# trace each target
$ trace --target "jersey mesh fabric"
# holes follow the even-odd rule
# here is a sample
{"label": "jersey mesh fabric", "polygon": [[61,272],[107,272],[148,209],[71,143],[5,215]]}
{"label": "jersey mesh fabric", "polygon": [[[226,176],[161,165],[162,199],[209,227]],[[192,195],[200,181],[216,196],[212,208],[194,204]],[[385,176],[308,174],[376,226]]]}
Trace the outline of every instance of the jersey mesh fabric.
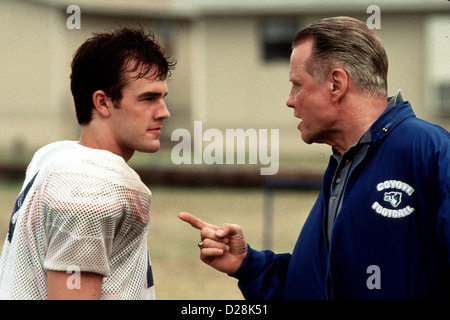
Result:
{"label": "jersey mesh fabric", "polygon": [[38,151],[28,167],[23,189],[16,202],[11,220],[10,227],[0,260],[0,299],[47,299],[46,270],[73,272],[72,283],[67,283],[69,288],[76,289],[76,271],[92,272],[104,275],[101,294],[101,299],[154,299],[154,291],[147,245],[147,237],[150,215],[150,192],[137,175],[122,158],[107,151],[86,148],[73,141],[64,141],[51,144]]}

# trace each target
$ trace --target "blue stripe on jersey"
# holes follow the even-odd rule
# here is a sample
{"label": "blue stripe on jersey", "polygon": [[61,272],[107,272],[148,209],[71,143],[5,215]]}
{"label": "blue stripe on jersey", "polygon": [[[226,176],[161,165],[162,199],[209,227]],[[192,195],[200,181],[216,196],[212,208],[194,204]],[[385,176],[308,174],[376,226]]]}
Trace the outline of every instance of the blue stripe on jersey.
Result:
{"label": "blue stripe on jersey", "polygon": [[147,277],[147,287],[149,288],[154,286],[154,283],[152,270],[149,256],[148,255],[148,260]]}
{"label": "blue stripe on jersey", "polygon": [[12,214],[9,227],[8,233],[7,240],[11,243],[12,238],[15,228],[16,221],[17,219],[16,215],[19,210],[23,204],[26,197],[29,191],[33,184],[38,173],[35,174],[35,175],[27,185],[24,190],[20,193],[16,200],[14,208]]}

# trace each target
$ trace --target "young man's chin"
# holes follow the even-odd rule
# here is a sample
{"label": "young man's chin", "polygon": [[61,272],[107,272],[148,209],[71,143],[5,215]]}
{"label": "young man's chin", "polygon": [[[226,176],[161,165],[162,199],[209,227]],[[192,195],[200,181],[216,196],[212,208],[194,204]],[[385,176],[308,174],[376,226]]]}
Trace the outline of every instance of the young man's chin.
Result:
{"label": "young man's chin", "polygon": [[150,146],[146,146],[137,150],[138,151],[145,153],[153,153],[157,152],[160,148],[160,144],[158,140],[158,142],[152,143],[152,145]]}

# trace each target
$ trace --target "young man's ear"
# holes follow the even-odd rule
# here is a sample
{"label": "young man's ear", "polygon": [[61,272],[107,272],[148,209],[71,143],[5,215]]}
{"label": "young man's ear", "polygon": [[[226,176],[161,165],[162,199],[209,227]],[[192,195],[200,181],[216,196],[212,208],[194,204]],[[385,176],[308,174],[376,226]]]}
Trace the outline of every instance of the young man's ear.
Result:
{"label": "young man's ear", "polygon": [[100,116],[104,117],[108,117],[110,114],[110,108],[112,108],[113,107],[111,99],[109,98],[105,92],[101,90],[96,90],[98,91],[95,91],[92,98],[95,109],[99,114]]}
{"label": "young man's ear", "polygon": [[338,101],[346,94],[348,87],[348,80],[349,82],[348,76],[346,71],[340,68],[336,68],[331,71],[330,76],[330,92],[332,96],[334,101]]}

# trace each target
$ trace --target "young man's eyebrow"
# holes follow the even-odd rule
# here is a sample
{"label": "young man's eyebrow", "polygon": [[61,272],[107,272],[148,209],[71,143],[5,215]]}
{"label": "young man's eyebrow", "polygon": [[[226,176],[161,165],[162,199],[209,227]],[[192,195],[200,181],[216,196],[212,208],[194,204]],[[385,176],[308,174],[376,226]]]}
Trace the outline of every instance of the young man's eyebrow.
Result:
{"label": "young man's eyebrow", "polygon": [[145,92],[138,95],[138,99],[151,98],[161,97],[162,96],[163,98],[167,96],[168,93],[166,92],[163,96],[163,93],[161,92]]}

